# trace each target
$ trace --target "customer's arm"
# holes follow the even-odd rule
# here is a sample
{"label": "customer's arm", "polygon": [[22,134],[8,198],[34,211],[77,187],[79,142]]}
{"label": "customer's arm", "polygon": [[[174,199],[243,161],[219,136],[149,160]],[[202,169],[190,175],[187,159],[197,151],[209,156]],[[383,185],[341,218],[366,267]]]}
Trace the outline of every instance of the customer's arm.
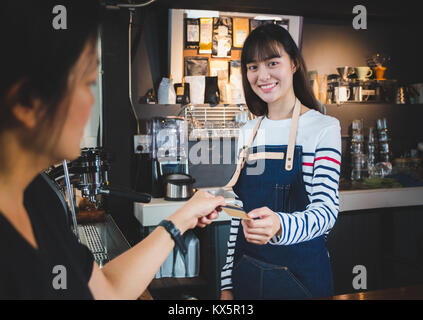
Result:
{"label": "customer's arm", "polygon": [[[90,289],[95,299],[136,299],[142,294],[149,284],[158,270],[174,247],[174,241],[166,230],[162,227],[157,227],[151,234],[138,244],[132,248],[108,263],[101,270],[94,262],[94,268],[89,283]],[[211,220],[217,217],[216,208],[225,204],[223,197],[215,197],[205,192],[200,191],[195,194],[193,198],[171,216],[167,219],[172,221],[182,234],[189,229],[193,228],[197,225],[202,225],[209,224]]]}

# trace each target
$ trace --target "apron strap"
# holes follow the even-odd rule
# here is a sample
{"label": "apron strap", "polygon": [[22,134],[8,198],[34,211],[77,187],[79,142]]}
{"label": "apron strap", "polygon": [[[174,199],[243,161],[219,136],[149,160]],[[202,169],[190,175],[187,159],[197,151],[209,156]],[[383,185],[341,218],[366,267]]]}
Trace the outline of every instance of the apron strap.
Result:
{"label": "apron strap", "polygon": [[301,107],[301,103],[297,105],[297,99],[296,97],[293,113],[290,129],[289,133],[289,137],[287,151],[287,155],[285,165],[285,170],[287,171],[291,171],[293,167],[293,162],[294,154],[296,139],[298,124]]}
{"label": "apron strap", "polygon": [[236,171],[235,172],[230,180],[223,188],[232,188],[236,183],[238,179],[242,169],[244,166],[246,161],[247,155],[246,156],[247,151],[251,146],[256,136],[261,123],[264,117],[262,116],[258,121],[255,127],[254,128],[252,135],[247,145],[243,146],[238,158]]}
{"label": "apron strap", "polygon": [[[297,130],[301,107],[301,104],[297,104],[297,98],[296,98],[294,106],[293,114],[289,133],[289,137],[287,150],[287,154],[285,166],[285,170],[291,171],[293,167],[293,162]],[[235,185],[244,166],[247,158],[246,152],[251,146],[257,134],[259,128],[264,116],[262,116],[258,121],[254,129],[251,137],[248,144],[243,147],[239,155],[236,171],[235,172],[230,180],[223,188],[231,188]]]}

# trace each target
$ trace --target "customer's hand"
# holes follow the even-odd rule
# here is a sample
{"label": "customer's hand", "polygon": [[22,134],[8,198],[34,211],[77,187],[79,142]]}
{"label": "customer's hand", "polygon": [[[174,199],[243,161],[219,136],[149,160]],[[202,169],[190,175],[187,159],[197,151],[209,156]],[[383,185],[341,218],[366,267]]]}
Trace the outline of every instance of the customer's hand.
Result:
{"label": "customer's hand", "polygon": [[279,216],[274,212],[267,207],[262,207],[253,210],[248,213],[248,216],[253,219],[258,217],[261,219],[253,220],[247,220],[243,219],[241,223],[242,223],[245,238],[248,242],[262,245],[267,243],[273,236],[281,234],[281,225]]}
{"label": "customer's hand", "polygon": [[226,205],[224,198],[221,196],[214,196],[207,192],[201,190],[196,192],[192,198],[188,201],[169,218],[177,227],[182,233],[197,226],[203,227],[211,223],[212,220],[218,217],[218,211],[220,211],[219,207]]}
{"label": "customer's hand", "polygon": [[232,300],[234,299],[233,294],[231,290],[224,290],[222,291],[221,292],[221,298],[219,299],[224,300]]}

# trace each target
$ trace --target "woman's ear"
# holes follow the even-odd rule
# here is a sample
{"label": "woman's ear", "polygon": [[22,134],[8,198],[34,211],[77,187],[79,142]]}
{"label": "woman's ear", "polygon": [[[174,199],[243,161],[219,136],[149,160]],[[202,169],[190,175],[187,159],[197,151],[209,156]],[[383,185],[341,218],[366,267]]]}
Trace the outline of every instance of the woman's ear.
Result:
{"label": "woman's ear", "polygon": [[6,101],[8,101],[11,105],[11,112],[15,119],[19,122],[26,128],[31,129],[35,127],[37,123],[37,121],[39,114],[40,105],[41,105],[39,101],[35,99],[32,105],[25,105],[19,101],[19,90],[21,90],[23,84],[22,80],[12,86],[6,97]]}
{"label": "woman's ear", "polygon": [[292,61],[292,71],[294,75],[295,73],[298,69],[299,64],[297,60],[296,59]]}
{"label": "woman's ear", "polygon": [[32,129],[36,126],[37,122],[37,118],[39,106],[25,106],[19,103],[12,107],[12,114],[14,115],[15,119],[19,121],[24,127],[28,129]]}

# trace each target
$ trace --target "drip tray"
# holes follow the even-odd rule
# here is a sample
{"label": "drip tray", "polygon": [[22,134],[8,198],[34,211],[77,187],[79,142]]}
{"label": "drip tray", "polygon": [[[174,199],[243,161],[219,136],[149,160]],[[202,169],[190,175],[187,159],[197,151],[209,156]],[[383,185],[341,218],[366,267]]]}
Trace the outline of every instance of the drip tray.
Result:
{"label": "drip tray", "polygon": [[129,249],[130,245],[123,235],[110,215],[107,215],[105,222],[78,224],[78,230],[81,243],[87,246],[92,253],[97,264],[101,267],[109,261]]}

